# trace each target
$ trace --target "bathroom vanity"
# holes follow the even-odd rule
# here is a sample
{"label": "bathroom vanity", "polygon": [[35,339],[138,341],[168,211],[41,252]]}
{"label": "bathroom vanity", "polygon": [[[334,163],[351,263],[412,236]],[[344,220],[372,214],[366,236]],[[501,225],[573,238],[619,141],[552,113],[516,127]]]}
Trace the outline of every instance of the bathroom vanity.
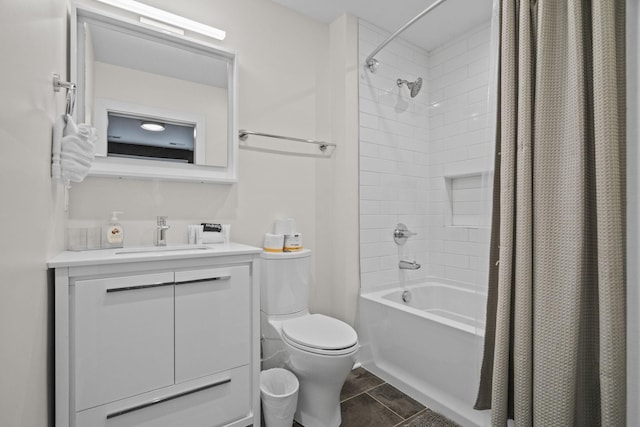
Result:
{"label": "bathroom vanity", "polygon": [[197,248],[180,247],[121,249],[61,253],[47,264],[55,270],[55,398],[57,427],[138,426],[244,426],[260,424],[259,403],[259,257],[260,249],[234,243]]}

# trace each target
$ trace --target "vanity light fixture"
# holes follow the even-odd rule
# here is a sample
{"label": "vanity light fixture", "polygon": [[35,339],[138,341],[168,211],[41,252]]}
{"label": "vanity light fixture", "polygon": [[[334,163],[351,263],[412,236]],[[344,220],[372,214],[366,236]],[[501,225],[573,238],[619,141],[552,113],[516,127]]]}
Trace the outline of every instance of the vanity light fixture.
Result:
{"label": "vanity light fixture", "polygon": [[[120,8],[139,15],[167,24],[202,34],[206,36],[214,38],[218,40],[223,40],[226,36],[226,32],[217,28],[206,25],[183,17],[139,2],[134,0],[97,0],[103,3]],[[144,22],[148,24],[152,24],[152,22]]]}
{"label": "vanity light fixture", "polygon": [[185,31],[180,28],[175,27],[141,16],[140,15],[139,20],[142,24],[153,26],[157,28],[166,33],[173,34],[177,34],[183,36]]}
{"label": "vanity light fixture", "polygon": [[165,130],[165,126],[163,123],[147,121],[142,121],[140,127],[143,129],[154,132],[160,132]]}

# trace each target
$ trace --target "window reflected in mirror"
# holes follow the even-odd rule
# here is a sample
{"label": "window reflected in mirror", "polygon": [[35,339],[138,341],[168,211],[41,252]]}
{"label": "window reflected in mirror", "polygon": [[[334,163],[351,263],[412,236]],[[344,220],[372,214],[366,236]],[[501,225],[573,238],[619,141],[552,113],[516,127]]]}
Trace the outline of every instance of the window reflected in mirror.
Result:
{"label": "window reflected in mirror", "polygon": [[154,119],[126,116],[108,112],[107,149],[108,156],[151,159],[189,163],[194,163],[194,151],[196,132],[195,124],[182,123],[182,124],[162,122]]}

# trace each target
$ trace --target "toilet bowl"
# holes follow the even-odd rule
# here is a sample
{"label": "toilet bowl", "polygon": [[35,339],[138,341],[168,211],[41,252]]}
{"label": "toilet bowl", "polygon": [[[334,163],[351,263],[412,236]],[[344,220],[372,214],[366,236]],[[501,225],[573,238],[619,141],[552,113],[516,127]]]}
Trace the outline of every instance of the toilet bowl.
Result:
{"label": "toilet bowl", "polygon": [[310,251],[293,255],[267,253],[263,254],[261,284],[262,293],[261,300],[262,368],[285,367],[295,374],[300,384],[297,408],[294,419],[306,427],[337,427],[341,424],[340,405],[340,392],[346,378],[354,365],[359,346],[356,332],[351,326],[337,319],[320,314],[309,314],[307,307],[308,286],[310,279]]}

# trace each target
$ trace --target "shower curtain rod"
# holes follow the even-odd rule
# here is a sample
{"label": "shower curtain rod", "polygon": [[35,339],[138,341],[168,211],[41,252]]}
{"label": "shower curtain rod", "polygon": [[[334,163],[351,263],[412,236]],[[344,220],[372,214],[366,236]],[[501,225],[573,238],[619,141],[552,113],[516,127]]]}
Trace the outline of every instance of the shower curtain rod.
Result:
{"label": "shower curtain rod", "polygon": [[394,39],[421,18],[435,8],[447,0],[437,0],[416,16],[404,25],[391,35],[376,48],[372,52],[366,59],[365,63],[371,72],[375,73],[378,65],[378,61],[374,58],[376,54],[392,41]]}

